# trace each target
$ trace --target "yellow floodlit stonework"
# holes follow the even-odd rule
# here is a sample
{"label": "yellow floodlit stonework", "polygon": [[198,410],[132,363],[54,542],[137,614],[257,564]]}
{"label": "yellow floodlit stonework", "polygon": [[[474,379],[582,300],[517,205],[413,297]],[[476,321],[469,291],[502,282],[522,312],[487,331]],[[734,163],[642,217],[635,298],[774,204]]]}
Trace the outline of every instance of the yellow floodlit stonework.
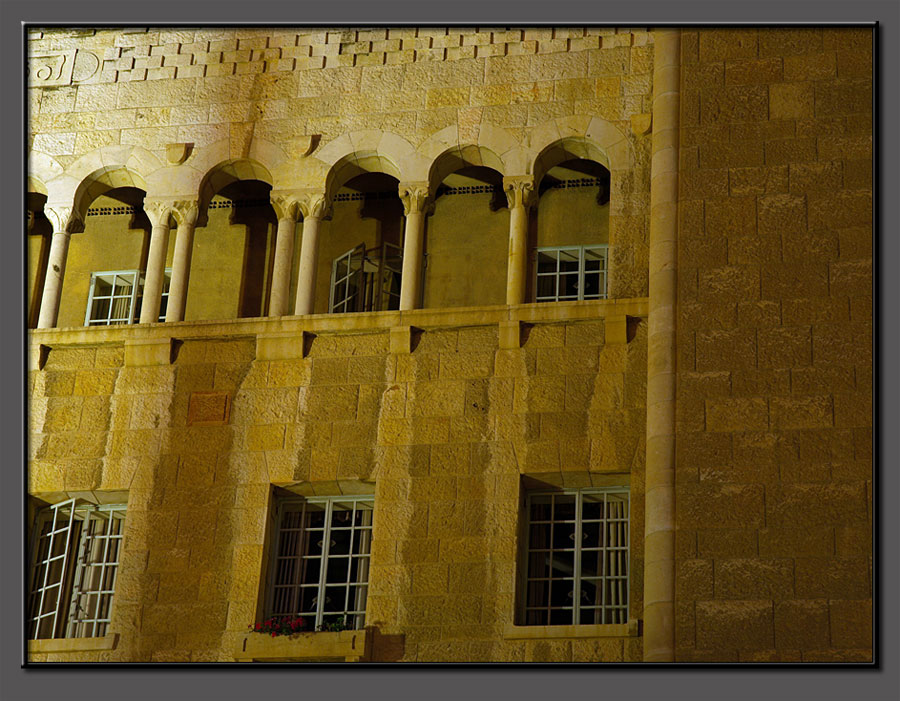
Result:
{"label": "yellow floodlit stonework", "polygon": [[[29,29],[28,240],[29,551],[28,654],[30,662],[119,661],[445,662],[870,661],[872,657],[872,217],[872,31],[867,28],[309,28]],[[276,637],[250,630],[272,616],[300,617],[303,627]]]}

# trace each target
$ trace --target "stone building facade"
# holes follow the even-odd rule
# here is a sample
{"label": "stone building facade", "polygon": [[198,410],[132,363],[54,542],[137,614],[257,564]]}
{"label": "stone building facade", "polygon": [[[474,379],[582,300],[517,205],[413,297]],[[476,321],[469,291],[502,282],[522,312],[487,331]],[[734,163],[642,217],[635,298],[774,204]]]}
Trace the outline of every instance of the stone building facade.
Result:
{"label": "stone building facade", "polygon": [[[29,567],[29,657],[33,662],[296,660],[566,662],[707,661],[870,661],[872,652],[872,30],[865,28],[201,28],[30,30],[28,159],[29,515],[34,568]],[[303,617],[305,633],[271,637],[247,629],[275,613]]]}

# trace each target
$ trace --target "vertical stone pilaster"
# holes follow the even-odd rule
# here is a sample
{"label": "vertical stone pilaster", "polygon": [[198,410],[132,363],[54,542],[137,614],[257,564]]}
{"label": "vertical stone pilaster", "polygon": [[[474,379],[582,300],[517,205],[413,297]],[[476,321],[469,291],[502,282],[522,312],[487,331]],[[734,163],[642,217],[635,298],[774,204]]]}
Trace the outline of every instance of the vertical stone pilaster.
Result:
{"label": "vertical stone pilaster", "polygon": [[528,221],[529,211],[535,200],[534,193],[534,176],[515,176],[503,178],[503,186],[510,211],[510,233],[508,257],[506,304],[511,305],[525,303],[525,296],[528,252],[527,247]]}
{"label": "vertical stone pilaster", "polygon": [[186,297],[189,282],[194,232],[199,212],[198,201],[178,201],[173,204],[172,214],[177,223],[176,238],[169,294],[165,322],[174,322],[184,320]]}
{"label": "vertical stone pilaster", "polygon": [[70,234],[80,223],[79,214],[70,206],[48,206],[43,210],[53,226],[53,232],[48,259],[48,267],[45,279],[37,328],[52,328],[56,326],[67,258]]}
{"label": "vertical stone pilaster", "polygon": [[170,219],[172,215],[172,203],[167,201],[144,201],[144,209],[150,220],[152,225],[146,277],[144,286],[140,317],[140,323],[153,323],[158,321],[160,308],[165,266],[170,228]]}
{"label": "vertical stone pilaster", "polygon": [[400,304],[400,311],[419,308],[422,292],[422,267],[425,219],[433,206],[430,196],[428,183],[400,183],[399,192],[404,208],[406,218],[404,240]]}
{"label": "vertical stone pilaster", "polygon": [[674,618],[675,580],[674,544],[675,526],[674,476],[675,472],[675,370],[676,256],[678,181],[678,144],[680,83],[680,29],[662,29],[656,31],[653,83],[653,117],[649,262],[649,292],[645,553],[644,594],[644,660],[655,662],[673,661],[675,652],[675,625]]}
{"label": "vertical stone pilaster", "polygon": [[314,313],[316,276],[318,256],[318,237],[321,220],[330,215],[330,204],[323,191],[304,192],[298,200],[298,206],[303,216],[303,224],[297,288],[294,313],[299,316]]}

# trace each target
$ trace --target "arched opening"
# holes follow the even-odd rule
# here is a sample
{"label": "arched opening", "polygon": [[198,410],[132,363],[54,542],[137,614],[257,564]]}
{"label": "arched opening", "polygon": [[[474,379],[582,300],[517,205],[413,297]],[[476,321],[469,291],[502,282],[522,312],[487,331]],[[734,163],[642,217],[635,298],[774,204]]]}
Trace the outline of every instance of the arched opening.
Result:
{"label": "arched opening", "polygon": [[425,245],[426,261],[424,280],[424,308],[459,307],[504,304],[506,292],[506,271],[509,234],[509,212],[503,189],[503,175],[495,168],[473,163],[474,159],[453,155],[436,164],[436,173],[434,213],[427,220]]}
{"label": "arched opening", "polygon": [[539,302],[604,299],[608,296],[610,247],[609,226],[610,172],[605,165],[606,159],[600,150],[586,142],[571,141],[552,145],[541,154],[535,166],[537,193],[536,213],[529,232],[530,262],[526,299]]}
{"label": "arched opening", "polygon": [[351,176],[332,195],[332,219],[323,225],[316,285],[316,313],[334,313],[395,310],[399,308],[402,263],[404,211],[398,192],[399,181],[396,175],[377,171],[347,171],[343,174]]}
{"label": "arched opening", "polygon": [[44,212],[47,196],[34,185],[29,177],[29,190],[26,196],[26,224],[28,272],[28,297],[27,320],[28,328],[36,328],[38,320],[52,237],[52,226]]}
{"label": "arched opening", "polygon": [[238,160],[220,163],[204,177],[200,187],[198,224],[194,232],[190,272],[184,320],[199,320],[261,317],[267,314],[272,278],[277,220],[270,199],[272,177],[264,167],[252,161]]}
{"label": "arched opening", "polygon": [[[150,239],[151,223],[143,208],[146,187],[141,177],[123,167],[112,167],[94,173],[83,181],[76,192],[74,200],[75,208],[84,223],[83,232],[72,234],[69,244],[57,325],[61,327],[86,325],[95,326],[136,323],[139,318],[143,285]],[[172,260],[170,247],[167,260]]]}

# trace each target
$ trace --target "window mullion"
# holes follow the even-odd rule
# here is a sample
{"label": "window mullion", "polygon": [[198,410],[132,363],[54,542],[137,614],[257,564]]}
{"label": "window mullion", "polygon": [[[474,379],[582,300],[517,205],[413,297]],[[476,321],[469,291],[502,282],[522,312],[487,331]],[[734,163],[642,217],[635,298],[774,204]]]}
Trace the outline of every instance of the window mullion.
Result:
{"label": "window mullion", "polygon": [[582,494],[577,492],[575,502],[575,535],[574,542],[575,548],[574,557],[573,588],[574,586],[573,599],[573,624],[578,624],[580,620],[581,567],[581,545],[582,523]]}
{"label": "window mullion", "polygon": [[585,278],[585,247],[581,246],[579,249],[578,282],[578,300],[581,301],[585,299],[584,293],[585,289],[584,276]]}
{"label": "window mullion", "polygon": [[83,521],[81,533],[79,539],[78,552],[75,565],[76,566],[72,588],[72,594],[70,600],[69,612],[66,637],[73,637],[77,626],[78,599],[82,588],[81,583],[84,576],[84,565],[86,558],[86,552],[91,513],[89,511]]}
{"label": "window mullion", "polygon": [[[136,300],[138,292],[138,288],[141,283],[141,271],[139,270],[134,273],[131,295],[130,306],[129,323],[135,323],[135,318]],[[147,300],[143,300],[143,294],[141,289],[142,304]]]}
{"label": "window mullion", "polygon": [[319,589],[318,591],[316,613],[316,630],[322,625],[325,602],[325,586],[330,548],[330,529],[332,514],[333,503],[330,499],[325,502],[325,519],[323,527],[322,560],[320,570]]}
{"label": "window mullion", "polygon": [[[72,528],[74,520],[75,500],[73,499],[68,502],[63,503],[69,505],[69,518],[65,534],[62,566],[60,572],[60,579],[57,588],[57,598],[53,616],[52,635],[56,636],[57,628],[59,621],[59,608],[68,567],[68,559]],[[53,541],[56,536],[56,522],[59,512],[65,507],[62,505],[57,508],[57,512],[54,517],[54,533],[51,539],[51,548],[49,556],[52,557],[52,552]]]}

